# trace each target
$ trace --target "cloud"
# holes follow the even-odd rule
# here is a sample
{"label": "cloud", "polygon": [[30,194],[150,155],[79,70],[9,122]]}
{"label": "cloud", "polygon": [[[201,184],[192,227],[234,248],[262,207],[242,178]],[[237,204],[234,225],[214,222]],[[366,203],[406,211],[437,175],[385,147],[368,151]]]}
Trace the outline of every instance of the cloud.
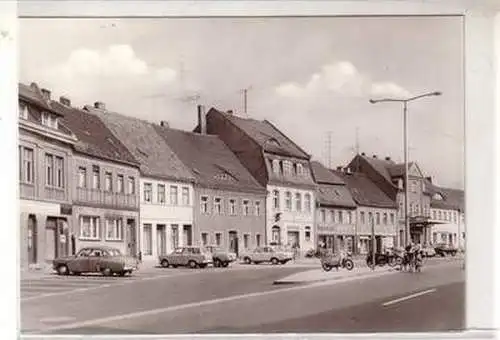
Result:
{"label": "cloud", "polygon": [[323,66],[319,72],[313,74],[305,84],[300,84],[296,82],[288,82],[278,85],[275,90],[280,96],[289,97],[316,97],[322,94],[334,93],[339,95],[356,97],[369,95],[382,96],[394,96],[401,97],[408,96],[411,94],[402,87],[392,82],[374,82],[368,77],[359,72],[357,68],[349,61],[337,61]]}

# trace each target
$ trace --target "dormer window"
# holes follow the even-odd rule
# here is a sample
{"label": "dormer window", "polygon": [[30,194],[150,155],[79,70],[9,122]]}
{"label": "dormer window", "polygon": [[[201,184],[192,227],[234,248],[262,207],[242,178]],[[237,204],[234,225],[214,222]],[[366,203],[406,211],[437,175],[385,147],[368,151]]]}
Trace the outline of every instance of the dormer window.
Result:
{"label": "dormer window", "polygon": [[285,175],[290,175],[292,172],[292,163],[289,161],[283,161],[283,171]]}
{"label": "dormer window", "polygon": [[42,112],[42,116],[41,114],[42,120],[42,125],[52,128],[57,129],[58,125],[58,119],[53,115],[47,112]]}
{"label": "dormer window", "polygon": [[276,159],[275,159],[272,161],[272,165],[273,171],[275,174],[279,174],[280,172],[280,161]]}
{"label": "dormer window", "polygon": [[23,119],[28,119],[28,109],[27,105],[23,103],[19,103],[19,117]]}
{"label": "dormer window", "polygon": [[296,172],[297,176],[302,176],[303,174],[303,169],[304,169],[302,164],[301,163],[297,163],[296,166]]}
{"label": "dormer window", "polygon": [[441,200],[439,201],[443,200],[443,198],[441,194],[437,193],[435,194],[434,194],[432,198],[434,199],[432,200]]}

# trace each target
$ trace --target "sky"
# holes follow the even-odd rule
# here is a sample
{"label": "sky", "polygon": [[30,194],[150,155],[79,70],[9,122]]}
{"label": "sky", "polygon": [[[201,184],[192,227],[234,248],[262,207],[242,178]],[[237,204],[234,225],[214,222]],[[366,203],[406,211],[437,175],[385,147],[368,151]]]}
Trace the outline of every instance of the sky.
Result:
{"label": "sky", "polygon": [[[464,189],[464,118],[463,25],[461,17],[373,17],[263,18],[248,18],[62,19],[19,19],[20,55],[20,81],[27,84],[34,82],[52,91],[52,97],[66,96],[78,107],[98,101],[104,102],[109,110],[155,122],[168,121],[172,128],[192,130],[197,123],[197,104],[224,110],[233,110],[237,115],[257,119],[268,119],[317,160],[332,167],[346,165],[358,151],[381,158],[388,156],[397,162],[403,162],[403,111],[400,103],[369,104],[369,98],[403,98],[433,91],[441,91],[443,96],[423,98],[408,105],[410,160],[417,161],[425,176],[431,176],[437,185]],[[247,89],[247,113],[244,112],[243,89]]]}

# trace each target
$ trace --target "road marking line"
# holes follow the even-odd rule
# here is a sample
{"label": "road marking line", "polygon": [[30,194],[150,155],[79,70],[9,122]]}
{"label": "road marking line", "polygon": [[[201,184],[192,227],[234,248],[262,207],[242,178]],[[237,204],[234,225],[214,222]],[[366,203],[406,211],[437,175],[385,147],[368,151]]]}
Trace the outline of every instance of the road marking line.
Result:
{"label": "road marking line", "polygon": [[416,293],[403,297],[393,300],[386,302],[381,305],[386,306],[392,305],[403,301],[404,301],[420,296],[431,293],[436,291],[436,289],[430,289],[428,290]]}
{"label": "road marking line", "polygon": [[65,316],[61,316],[59,317],[49,317],[40,319],[40,322],[43,323],[56,323],[68,321],[71,321],[75,319],[74,317]]}
{"label": "road marking line", "polygon": [[333,285],[358,280],[362,278],[382,276],[396,273],[389,270],[368,275],[362,276],[356,276],[338,280],[326,281],[305,285],[273,290],[269,291],[249,293],[245,294],[190,303],[166,307],[143,311],[135,312],[88,320],[46,328],[36,331],[25,332],[24,334],[38,334],[41,332],[52,332],[67,329],[79,328],[92,326],[100,324],[136,318],[170,312],[178,311],[191,308],[197,308],[227,302],[247,299],[249,298],[266,296],[286,292],[302,290],[322,286]]}
{"label": "road marking line", "polygon": [[159,279],[163,279],[171,277],[179,277],[184,276],[195,275],[204,272],[190,272],[186,273],[182,273],[175,275],[170,274],[164,275],[160,275],[152,277],[136,278],[138,279],[128,280],[126,281],[118,279],[108,284],[96,285],[89,287],[79,288],[72,290],[44,294],[22,298],[20,299],[21,303],[40,299],[49,297],[65,295],[100,289],[113,287],[122,286],[133,283],[154,280]]}

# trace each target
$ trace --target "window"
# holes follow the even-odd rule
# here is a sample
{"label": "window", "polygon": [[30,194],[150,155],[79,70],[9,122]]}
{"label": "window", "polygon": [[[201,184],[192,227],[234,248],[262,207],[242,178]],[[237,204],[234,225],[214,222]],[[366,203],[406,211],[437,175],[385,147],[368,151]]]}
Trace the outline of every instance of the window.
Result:
{"label": "window", "polygon": [[184,206],[188,206],[190,204],[189,189],[188,187],[183,187],[182,190],[182,203]]}
{"label": "window", "polygon": [[222,236],[222,234],[220,233],[216,233],[215,236],[216,242],[216,246],[221,246]]}
{"label": "window", "polygon": [[285,208],[287,211],[291,211],[292,209],[292,205],[291,192],[286,192],[285,195]]}
{"label": "window", "polygon": [[383,216],[383,224],[386,225],[388,224],[388,217],[387,213],[384,213]]}
{"label": "window", "polygon": [[417,183],[414,181],[412,181],[411,184],[411,192],[416,193],[417,191]]}
{"label": "window", "polygon": [[255,235],[256,247],[260,247],[261,243],[261,235],[259,234],[257,234]]}
{"label": "window", "polygon": [[306,242],[310,242],[311,237],[311,233],[310,228],[311,227],[307,226],[305,228],[305,240]]}
{"label": "window", "polygon": [[295,196],[295,210],[299,212],[302,210],[302,197],[301,193],[296,193]]}
{"label": "window", "polygon": [[158,184],[157,187],[157,200],[159,204],[165,204],[166,193],[165,192],[165,185],[163,184]]}
{"label": "window", "polygon": [[28,119],[28,109],[27,105],[23,103],[19,103],[19,117],[24,119]]}
{"label": "window", "polygon": [[273,193],[273,208],[275,209],[279,209],[280,207],[279,191],[278,190],[274,190]]}
{"label": "window", "polygon": [[50,186],[54,186],[54,159],[53,155],[49,154],[45,154],[46,175],[46,185]]}
{"label": "window", "polygon": [[306,212],[311,212],[311,195],[308,193],[306,193],[305,196],[305,208]]}
{"label": "window", "polygon": [[250,235],[246,234],[244,234],[244,240],[243,238],[244,244],[244,249],[248,249],[249,247],[249,241]]}
{"label": "window", "polygon": [[434,209],[432,212],[432,217],[435,221],[436,217],[436,212]]}
{"label": "window", "polygon": [[176,186],[170,186],[170,204],[173,205],[177,205],[178,203],[178,187]]}
{"label": "window", "polygon": [[378,211],[376,214],[376,224],[379,225],[380,225],[380,214]]}
{"label": "window", "polygon": [[243,203],[243,214],[244,216],[248,216],[250,212],[249,201],[250,200],[243,200],[242,205]]}
{"label": "window", "polygon": [[201,213],[206,214],[208,214],[208,196],[201,196],[201,204],[200,209],[201,207]]}
{"label": "window", "polygon": [[365,212],[361,211],[363,212],[360,212],[360,222],[361,224],[365,224]]}
{"label": "window", "polygon": [[208,233],[203,233],[201,234],[202,244],[203,246],[207,246],[208,244]]}
{"label": "window", "polygon": [[112,192],[112,176],[111,172],[105,172],[105,191],[110,192]]}
{"label": "window", "polygon": [[352,218],[352,213],[353,212],[349,211],[347,213],[348,224],[352,224],[353,223]]}
{"label": "window", "polygon": [[338,223],[341,223],[345,222],[343,220],[343,213],[342,211],[338,211]]}
{"label": "window", "polygon": [[230,215],[236,215],[236,208],[235,208],[236,206],[235,199],[230,199],[229,202],[229,211]]}
{"label": "window", "polygon": [[123,240],[123,222],[121,218],[107,218],[106,221],[106,240]]}
{"label": "window", "polygon": [[20,181],[24,183],[33,183],[34,181],[34,154],[33,149],[22,147],[21,146],[21,150],[20,154],[21,158],[21,162],[20,169],[21,167]]}
{"label": "window", "polygon": [[273,160],[272,161],[272,165],[273,171],[275,174],[279,174],[280,172],[280,161],[276,159],[275,159]]}
{"label": "window", "polygon": [[117,192],[120,193],[124,193],[124,176],[122,175],[117,175]]}
{"label": "window", "polygon": [[292,163],[289,161],[283,161],[283,171],[285,175],[290,175],[292,172]]}
{"label": "window", "polygon": [[144,238],[143,247],[143,251],[144,255],[152,255],[152,224],[144,224],[143,227],[143,240]]}
{"label": "window", "polygon": [[152,184],[150,183],[144,183],[144,202],[152,203]]}
{"label": "window", "polygon": [[296,172],[297,176],[302,176],[303,174],[303,165],[301,163],[297,163],[296,166]]}
{"label": "window", "polygon": [[438,214],[438,219],[441,220],[441,211],[438,211],[437,216]]}
{"label": "window", "polygon": [[258,201],[255,201],[254,212],[255,216],[260,216],[260,203],[262,202]]}
{"label": "window", "polygon": [[80,238],[83,239],[89,239],[96,240],[100,239],[100,230],[99,217],[93,216],[81,216],[80,219]]}
{"label": "window", "polygon": [[60,188],[64,188],[64,179],[65,181],[64,174],[64,158],[57,156],[55,156],[55,178],[53,181],[56,187]]}
{"label": "window", "polygon": [[321,216],[321,220],[324,224],[326,221],[326,213],[324,209],[321,209],[320,212]]}
{"label": "window", "polygon": [[42,125],[49,126],[50,124],[50,119],[49,121],[50,116],[49,113],[45,112],[42,112],[41,119],[42,117]]}
{"label": "window", "polygon": [[331,210],[330,213],[330,219],[332,223],[335,223],[335,210]]}
{"label": "window", "polygon": [[373,221],[373,214],[374,213],[370,212],[368,214],[368,222],[370,225]]}
{"label": "window", "polygon": [[395,223],[395,217],[394,213],[391,213],[390,216],[390,220],[392,225],[396,224]]}
{"label": "window", "polygon": [[87,186],[86,173],[87,171],[85,167],[79,167],[78,172],[78,187],[82,188],[86,188]]}
{"label": "window", "polygon": [[94,165],[92,174],[93,174],[92,188],[96,190],[100,189],[100,171],[99,166]]}
{"label": "window", "polygon": [[133,177],[129,177],[128,180],[128,193],[131,194],[135,194],[135,178]]}
{"label": "window", "polygon": [[214,213],[220,215],[222,214],[222,199],[218,197],[217,197],[215,198],[214,199]]}

